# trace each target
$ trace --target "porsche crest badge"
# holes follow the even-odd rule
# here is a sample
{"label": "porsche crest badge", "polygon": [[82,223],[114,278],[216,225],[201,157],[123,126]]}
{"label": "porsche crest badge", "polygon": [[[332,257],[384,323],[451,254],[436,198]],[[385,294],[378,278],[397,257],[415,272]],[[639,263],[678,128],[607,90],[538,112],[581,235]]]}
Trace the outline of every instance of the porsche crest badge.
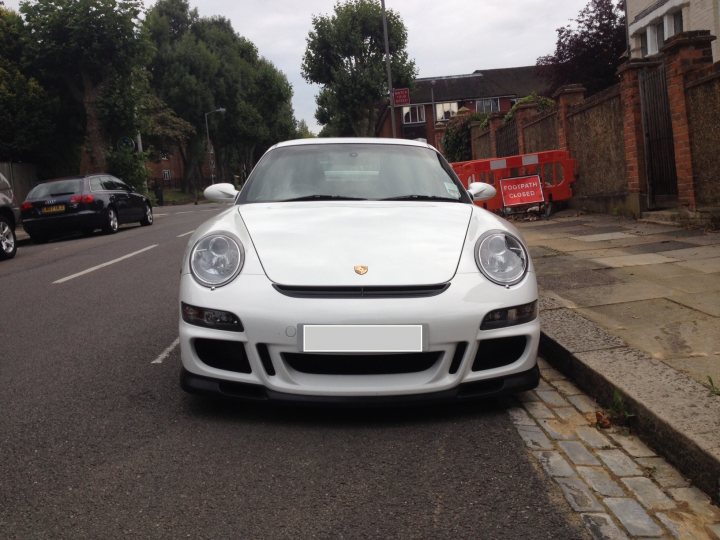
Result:
{"label": "porsche crest badge", "polygon": [[364,265],[354,265],[354,270],[357,274],[362,275],[366,274],[369,270],[368,266]]}

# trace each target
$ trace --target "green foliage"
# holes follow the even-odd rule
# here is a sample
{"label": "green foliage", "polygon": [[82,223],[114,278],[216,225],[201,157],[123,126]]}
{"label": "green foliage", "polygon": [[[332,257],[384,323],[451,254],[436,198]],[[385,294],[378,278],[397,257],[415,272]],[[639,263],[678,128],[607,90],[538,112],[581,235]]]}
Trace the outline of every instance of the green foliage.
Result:
{"label": "green foliage", "polygon": [[609,412],[613,423],[620,426],[627,426],[631,422],[635,415],[629,411],[620,392],[616,388],[613,393],[612,405]]}
{"label": "green foliage", "polygon": [[[81,161],[80,172],[105,169],[106,165],[106,149],[111,136],[109,126],[124,130],[133,123],[134,116],[132,104],[133,84],[147,53],[146,42],[138,37],[138,18],[142,8],[141,0],[29,0],[21,4],[20,9],[29,33],[24,41],[24,51],[45,87],[62,88],[57,94],[63,103],[74,101],[84,117],[76,121],[85,122],[83,150],[85,154]],[[102,101],[107,94],[112,95],[113,106],[104,109],[113,111],[112,118],[103,118]]]}
{"label": "green foliage", "polygon": [[[349,0],[343,3],[337,2],[332,16],[312,16],[313,27],[308,36],[302,66],[302,75],[308,82],[323,85],[317,100],[316,117],[320,124],[327,126],[334,135],[374,136],[379,118],[378,108],[388,95],[381,3],[375,0]],[[416,75],[415,63],[407,58],[407,31],[400,16],[392,10],[386,10],[393,87],[410,87]]]}
{"label": "green foliage", "polygon": [[260,155],[271,145],[295,136],[295,121],[291,105],[292,89],[285,76],[266,60],[260,57],[255,46],[234,31],[229,20],[221,17],[203,18],[184,0],[160,0],[148,11],[143,30],[153,45],[155,52],[149,66],[156,95],[183,120],[196,128],[194,133],[189,133],[181,151],[187,174],[185,190],[200,179],[200,166],[207,157],[205,113],[223,107],[227,113],[208,115],[208,133],[215,149],[218,177],[228,180],[236,175],[244,179]]}
{"label": "green foliage", "polygon": [[487,123],[489,115],[484,113],[474,113],[466,115],[456,116],[449,121],[441,142],[444,150],[445,155],[448,161],[453,162],[467,161],[472,159],[471,132],[471,123],[476,122]]}
{"label": "green foliage", "polygon": [[580,13],[574,24],[557,29],[556,49],[554,54],[538,58],[537,63],[541,70],[552,82],[554,89],[566,84],[580,83],[585,86],[589,95],[615,84],[617,80],[616,72],[626,48],[626,33],[624,13],[621,2],[616,4],[613,0],[590,0]]}
{"label": "green foliage", "polygon": [[295,134],[295,138],[312,138],[317,137],[309,128],[305,120],[302,119],[296,122]]}
{"label": "green foliage", "polygon": [[711,395],[720,396],[720,387],[716,386],[711,376],[707,376],[708,383],[703,383],[710,391]]}
{"label": "green foliage", "polygon": [[522,105],[532,103],[536,105],[539,113],[548,112],[556,108],[556,104],[554,100],[546,97],[540,96],[535,92],[517,100],[516,102],[506,114],[504,118],[505,123],[509,122],[514,118],[515,110]]}
{"label": "green foliage", "polygon": [[147,154],[134,151],[135,150],[122,148],[123,149],[113,149],[108,152],[108,172],[130,184],[143,193],[147,193],[147,182],[149,174],[145,164],[147,160]]}

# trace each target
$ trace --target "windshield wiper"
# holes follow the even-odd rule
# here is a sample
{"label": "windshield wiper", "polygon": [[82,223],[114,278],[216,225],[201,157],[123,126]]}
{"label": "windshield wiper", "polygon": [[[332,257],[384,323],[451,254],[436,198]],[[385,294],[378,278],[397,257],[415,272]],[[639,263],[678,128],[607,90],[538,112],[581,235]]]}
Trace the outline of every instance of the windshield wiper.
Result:
{"label": "windshield wiper", "polygon": [[425,195],[402,195],[404,196],[399,196],[380,199],[378,200],[389,201],[414,200],[427,201],[433,201],[456,202],[463,202],[459,199],[454,198],[437,196]]}
{"label": "windshield wiper", "polygon": [[281,200],[275,202],[291,202],[300,201],[323,200],[368,200],[364,198],[333,195],[323,195],[317,194],[315,195],[311,195]]}

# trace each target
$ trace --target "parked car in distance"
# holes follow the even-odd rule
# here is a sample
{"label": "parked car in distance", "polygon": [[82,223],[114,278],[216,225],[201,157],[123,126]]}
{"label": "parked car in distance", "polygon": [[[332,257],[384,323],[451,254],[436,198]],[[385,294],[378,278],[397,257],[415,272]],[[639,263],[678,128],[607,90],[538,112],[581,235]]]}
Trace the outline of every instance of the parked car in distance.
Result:
{"label": "parked car in distance", "polygon": [[10,182],[0,172],[0,260],[6,260],[14,257],[17,250],[17,245],[15,233],[15,228],[19,222],[20,212],[15,200]]}
{"label": "parked car in distance", "polygon": [[41,243],[46,241],[53,235],[77,231],[88,234],[100,228],[106,233],[111,234],[117,231],[120,224],[137,222],[145,226],[153,224],[152,206],[149,199],[121,180],[108,174],[94,174],[90,175],[56,179],[39,184],[31,190],[21,207],[23,226],[33,241]]}
{"label": "parked car in distance", "polygon": [[182,265],[179,299],[182,388],[190,392],[240,398],[335,403],[393,402],[403,400],[473,399],[525,391],[538,385],[537,352],[540,334],[536,277],[527,248],[512,224],[472,203],[494,197],[496,190],[490,184],[472,183],[467,190],[439,152],[428,144],[408,140],[347,138],[292,141],[275,145],[260,160],[239,193],[232,184],[216,184],[205,189],[206,199],[234,204],[199,227],[190,239]]}

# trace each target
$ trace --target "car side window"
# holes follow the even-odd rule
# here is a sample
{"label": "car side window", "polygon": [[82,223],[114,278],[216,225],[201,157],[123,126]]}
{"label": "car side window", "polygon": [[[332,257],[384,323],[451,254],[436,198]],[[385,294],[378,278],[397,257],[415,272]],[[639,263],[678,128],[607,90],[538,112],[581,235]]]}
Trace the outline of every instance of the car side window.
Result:
{"label": "car side window", "polygon": [[100,191],[104,189],[100,178],[94,177],[95,178],[91,178],[89,182],[91,191],[95,192]]}
{"label": "car side window", "polygon": [[116,187],[115,183],[111,177],[102,177],[102,181],[103,189],[109,191],[114,191],[119,189],[120,188]]}
{"label": "car side window", "polygon": [[117,190],[128,191],[130,191],[130,187],[126,184],[120,180],[116,179],[113,180]]}

